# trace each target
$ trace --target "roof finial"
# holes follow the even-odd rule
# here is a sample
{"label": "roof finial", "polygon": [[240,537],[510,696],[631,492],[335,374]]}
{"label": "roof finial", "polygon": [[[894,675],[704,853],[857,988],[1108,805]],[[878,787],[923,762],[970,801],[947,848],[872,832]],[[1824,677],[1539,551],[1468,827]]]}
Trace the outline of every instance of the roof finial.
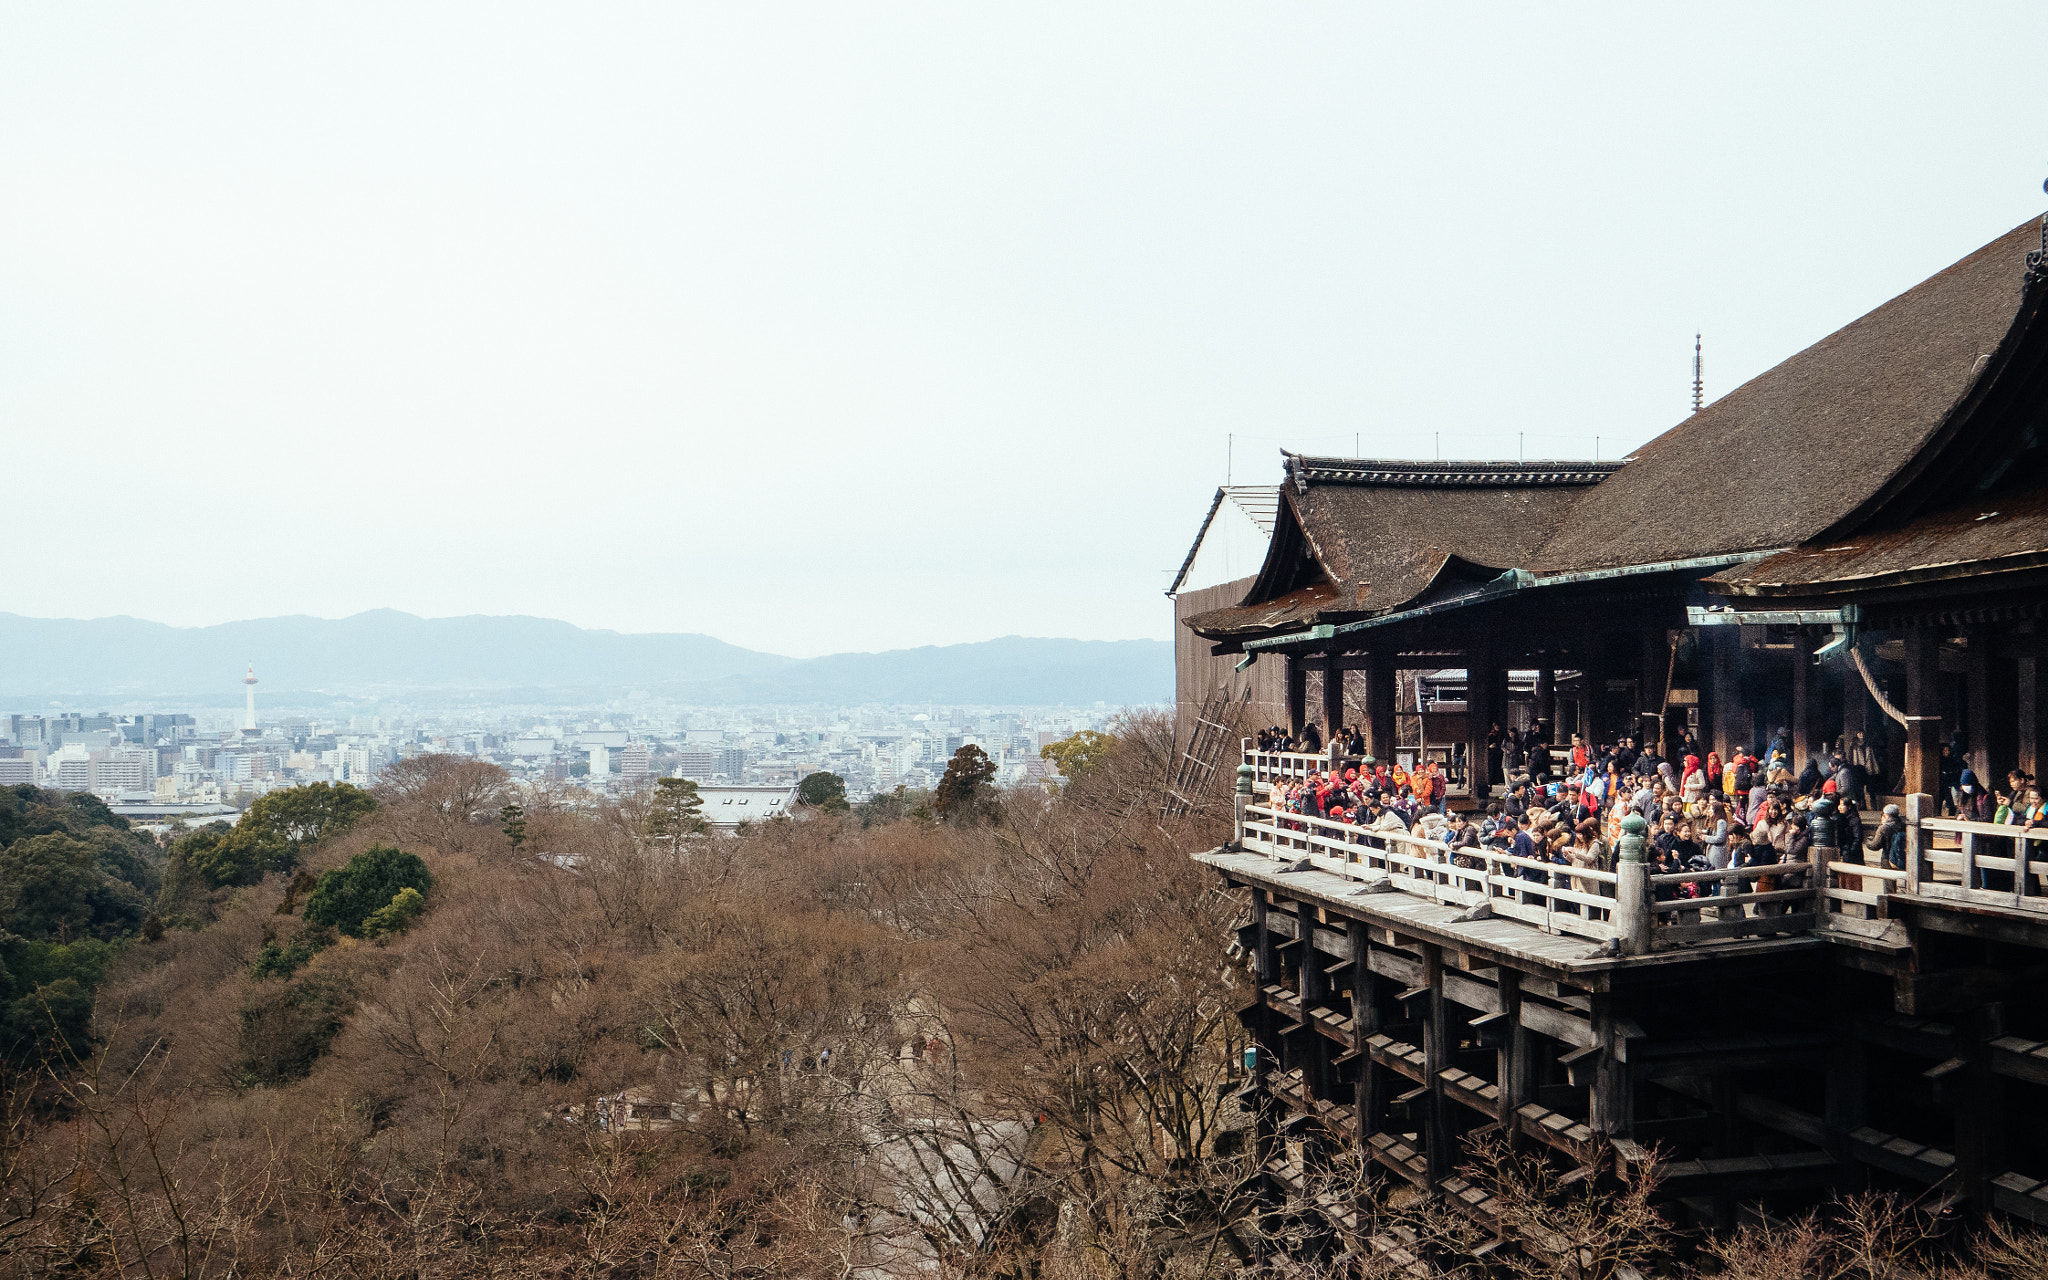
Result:
{"label": "roof finial", "polygon": [[1701,334],[1696,331],[1695,344],[1694,375],[1692,393],[1694,414],[1698,413],[1703,408],[1703,389],[1701,343]]}
{"label": "roof finial", "polygon": [[[2027,256],[2023,288],[2030,289],[2038,284],[2048,283],[2048,213],[2044,213],[2041,225],[2041,247]],[[2043,181],[2043,192],[2048,194],[2048,180]]]}

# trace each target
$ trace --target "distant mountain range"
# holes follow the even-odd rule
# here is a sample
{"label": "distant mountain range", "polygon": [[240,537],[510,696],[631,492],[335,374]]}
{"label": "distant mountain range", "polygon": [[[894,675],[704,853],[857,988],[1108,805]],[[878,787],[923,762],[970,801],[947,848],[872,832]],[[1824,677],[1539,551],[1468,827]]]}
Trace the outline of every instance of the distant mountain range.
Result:
{"label": "distant mountain range", "polygon": [[427,619],[388,609],[332,620],[293,615],[184,629],[127,617],[75,620],[0,616],[0,710],[28,710],[52,699],[128,701],[192,698],[212,706],[236,703],[244,664],[255,661],[262,700],[276,706],[435,695],[470,700],[565,703],[605,700],[635,691],[697,704],[966,702],[1019,705],[1156,703],[1172,696],[1172,645],[1155,639],[1111,642],[1011,637],[976,643],[795,659],[748,650],[698,633],[625,634],[525,616]]}

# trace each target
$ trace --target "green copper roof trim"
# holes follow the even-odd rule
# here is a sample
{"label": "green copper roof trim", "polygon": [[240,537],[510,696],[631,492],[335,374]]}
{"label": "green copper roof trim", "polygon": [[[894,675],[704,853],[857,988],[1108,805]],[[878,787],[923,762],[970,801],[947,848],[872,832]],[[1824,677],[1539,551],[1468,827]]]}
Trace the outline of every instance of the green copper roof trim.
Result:
{"label": "green copper roof trim", "polygon": [[1541,575],[1520,569],[1509,569],[1477,590],[1452,598],[1340,625],[1322,624],[1304,631],[1245,642],[1243,649],[1251,652],[1311,642],[1450,612],[1507,597],[1528,589],[1570,585],[1661,573],[1724,568],[1778,554],[1779,548],[1608,568]]}

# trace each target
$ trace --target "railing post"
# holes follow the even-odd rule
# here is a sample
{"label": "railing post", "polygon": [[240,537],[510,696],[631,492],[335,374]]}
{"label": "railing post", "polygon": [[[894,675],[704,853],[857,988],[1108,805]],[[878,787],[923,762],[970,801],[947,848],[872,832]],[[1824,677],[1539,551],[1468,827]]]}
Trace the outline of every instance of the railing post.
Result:
{"label": "railing post", "polygon": [[1827,889],[1830,879],[1829,863],[1840,859],[1840,851],[1836,844],[1836,819],[1834,815],[1835,801],[1823,796],[1813,804],[1809,821],[1811,836],[1809,855],[1812,870],[1813,910],[1816,926],[1823,921],[1827,913]]}
{"label": "railing post", "polygon": [[1932,797],[1922,793],[1912,793],[1905,796],[1907,884],[1910,892],[1917,894],[1921,887],[1925,836],[1921,826],[1926,802]]}
{"label": "railing post", "polygon": [[1615,924],[1623,955],[1646,955],[1650,950],[1651,915],[1648,870],[1644,860],[1645,834],[1648,824],[1639,814],[1632,813],[1623,819],[1616,868]]}
{"label": "railing post", "polygon": [[1237,850],[1242,851],[1246,826],[1246,812],[1253,790],[1253,766],[1242,762],[1238,767],[1234,803],[1235,823],[1233,843]]}
{"label": "railing post", "polygon": [[2014,890],[2016,907],[2025,907],[2029,891],[2032,874],[2029,840],[2022,836],[2014,840]]}

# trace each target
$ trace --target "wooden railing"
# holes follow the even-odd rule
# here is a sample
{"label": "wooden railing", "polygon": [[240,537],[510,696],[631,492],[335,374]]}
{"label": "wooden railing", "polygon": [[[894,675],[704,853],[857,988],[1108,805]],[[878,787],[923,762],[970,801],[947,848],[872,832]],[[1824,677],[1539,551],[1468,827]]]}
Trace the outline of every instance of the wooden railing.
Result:
{"label": "wooden railing", "polygon": [[1256,750],[1246,739],[1243,756],[1244,762],[1252,766],[1254,783],[1262,786],[1277,782],[1295,782],[1305,780],[1310,774],[1328,770],[1330,762],[1327,755]]}
{"label": "wooden railing", "polygon": [[[1332,766],[1332,758],[1327,752],[1316,754],[1292,752],[1262,751],[1253,746],[1253,739],[1243,739],[1243,761],[1252,767],[1254,783],[1262,787],[1278,782],[1296,782],[1305,780],[1310,774],[1324,772]],[[1435,759],[1448,781],[1450,792],[1463,795],[1467,790],[1467,778],[1455,768],[1449,747],[1428,746],[1418,749],[1417,766],[1428,760]],[[1361,758],[1340,752],[1336,758],[1349,766],[1356,766]],[[1401,748],[1405,752],[1417,752],[1415,748]]]}
{"label": "wooden railing", "polygon": [[1815,907],[1821,918],[1817,923],[1826,924],[1830,917],[1875,920],[1887,919],[1890,914],[1888,898],[1902,891],[1909,872],[1883,866],[1839,861],[1832,858],[1817,858],[1815,864],[1822,894]]}
{"label": "wooden railing", "polygon": [[[1492,914],[1556,933],[1603,941],[1619,939],[1628,953],[1753,936],[1802,934],[1830,912],[1882,917],[1882,890],[1893,888],[1903,874],[1835,862],[1840,850],[1817,849],[1814,861],[1652,875],[1641,865],[1629,870],[1641,902],[1622,903],[1619,873],[1519,857],[1495,847],[1451,847],[1397,826],[1369,828],[1246,799],[1242,812],[1240,847],[1359,881],[1383,872],[1394,890],[1463,909],[1486,901]],[[1329,766],[1326,756],[1256,750],[1247,739],[1244,752],[1256,792],[1298,781]]]}
{"label": "wooden railing", "polygon": [[1950,899],[2035,913],[2048,913],[2048,854],[2036,853],[2037,846],[2048,842],[2048,828],[2033,828],[1925,816],[1923,809],[1932,807],[1932,796],[1907,796],[1908,849],[1904,891],[1921,897]]}
{"label": "wooden railing", "polygon": [[1243,840],[1245,848],[1296,860],[1306,856],[1313,867],[1362,881],[1368,872],[1385,871],[1394,889],[1448,905],[1466,907],[1488,900],[1493,913],[1552,931],[1603,941],[1618,936],[1614,920],[1616,874],[1595,869],[1559,866],[1484,848],[1464,848],[1453,853],[1447,844],[1395,829],[1371,829],[1310,815],[1289,813],[1262,805],[1247,805]]}

